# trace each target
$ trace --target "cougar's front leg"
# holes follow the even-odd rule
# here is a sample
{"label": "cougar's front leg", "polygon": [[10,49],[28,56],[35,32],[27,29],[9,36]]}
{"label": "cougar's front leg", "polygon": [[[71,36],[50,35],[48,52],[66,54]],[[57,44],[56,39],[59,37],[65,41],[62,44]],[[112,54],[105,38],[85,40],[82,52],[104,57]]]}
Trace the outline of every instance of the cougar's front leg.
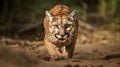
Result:
{"label": "cougar's front leg", "polygon": [[72,40],[74,41],[68,46],[66,46],[66,53],[68,53],[68,57],[71,58],[72,58],[74,49],[75,47],[76,40]]}
{"label": "cougar's front leg", "polygon": [[69,58],[69,55],[67,49],[66,51],[66,46],[65,46],[61,48],[63,55],[65,59]]}
{"label": "cougar's front leg", "polygon": [[58,47],[51,43],[47,43],[46,45],[48,52],[50,55],[51,59],[55,60],[64,59],[64,58],[61,52],[60,53],[60,49]]}

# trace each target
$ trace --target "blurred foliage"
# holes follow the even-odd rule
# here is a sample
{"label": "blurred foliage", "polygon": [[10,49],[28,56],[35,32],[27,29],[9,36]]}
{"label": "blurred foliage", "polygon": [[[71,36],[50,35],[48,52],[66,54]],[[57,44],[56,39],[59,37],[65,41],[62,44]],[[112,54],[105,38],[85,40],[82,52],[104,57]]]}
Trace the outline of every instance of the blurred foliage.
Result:
{"label": "blurred foliage", "polygon": [[109,18],[114,16],[118,7],[117,4],[118,6],[117,1],[119,0],[100,0],[99,10],[100,14],[104,19]]}
{"label": "blurred foliage", "polygon": [[33,22],[38,19],[42,19],[44,16],[44,11],[47,10],[48,10],[54,6],[58,4],[63,4],[69,6],[72,10],[74,9],[78,10],[79,14],[79,18],[82,20],[87,20],[87,18],[88,14],[92,12],[94,13],[94,12],[101,16],[105,21],[108,20],[106,21],[110,20],[112,24],[116,25],[120,25],[120,22],[117,20],[120,20],[119,15],[120,17],[120,12],[119,14],[120,8],[119,9],[120,3],[119,5],[120,1],[120,0],[0,0],[0,25],[2,25],[7,24],[12,22],[13,23],[20,23]]}
{"label": "blurred foliage", "polygon": [[120,0],[99,0],[100,4],[99,5],[99,10],[98,8],[99,11],[100,17],[101,15],[104,20],[109,22],[111,27],[116,29],[120,29],[120,12],[119,14],[120,8],[119,9],[120,3],[119,5],[120,1]]}
{"label": "blurred foliage", "polygon": [[120,30],[120,18],[117,18],[113,19],[112,23],[110,25],[113,31],[114,30]]}
{"label": "blurred foliage", "polygon": [[[1,4],[0,9],[1,9],[0,16],[1,20],[0,18],[0,24],[3,24],[11,22],[30,22],[39,18],[43,17],[44,15],[44,11],[47,9],[49,9],[53,7],[54,5],[59,4],[65,4],[71,7],[72,8],[77,9],[75,8],[79,9],[80,6],[77,6],[80,4],[76,1],[70,1],[69,3],[69,0],[51,0],[53,1],[49,0],[1,0]],[[76,4],[78,3],[78,5],[74,5]]]}

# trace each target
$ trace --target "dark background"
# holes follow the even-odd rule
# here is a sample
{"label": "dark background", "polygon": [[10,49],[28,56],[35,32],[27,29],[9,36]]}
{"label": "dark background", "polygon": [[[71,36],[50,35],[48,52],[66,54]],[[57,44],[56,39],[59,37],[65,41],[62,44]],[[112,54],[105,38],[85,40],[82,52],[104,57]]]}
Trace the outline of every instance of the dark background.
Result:
{"label": "dark background", "polygon": [[120,1],[118,0],[0,0],[0,36],[14,37],[19,38],[23,38],[23,39],[27,38],[27,35],[34,39],[36,37],[43,36],[43,33],[44,29],[42,23],[45,14],[45,10],[49,10],[50,9],[54,6],[58,4],[63,4],[69,6],[73,11],[74,9],[78,10],[78,19],[84,22],[92,25],[98,28],[102,28],[111,30],[120,31],[120,10],[119,6]]}

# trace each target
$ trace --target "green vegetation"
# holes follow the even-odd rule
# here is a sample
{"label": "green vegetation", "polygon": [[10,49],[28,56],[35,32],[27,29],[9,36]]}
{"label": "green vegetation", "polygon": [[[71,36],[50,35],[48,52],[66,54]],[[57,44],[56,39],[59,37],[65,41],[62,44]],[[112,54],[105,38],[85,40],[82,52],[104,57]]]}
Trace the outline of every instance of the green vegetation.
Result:
{"label": "green vegetation", "polygon": [[115,27],[120,28],[120,12],[119,14],[120,8],[119,9],[120,3],[119,5],[120,1],[120,0],[70,0],[72,1],[68,0],[1,0],[0,3],[0,25],[4,25],[8,23],[22,23],[31,22],[33,21],[44,17],[44,11],[49,9],[56,5],[57,4],[64,4],[70,7],[72,8],[70,9],[77,9],[79,13],[79,18],[82,20],[87,20],[87,18],[88,14],[92,12],[93,13],[98,13],[96,14],[102,17],[102,19],[106,22],[104,23],[109,22],[109,24]]}
{"label": "green vegetation", "polygon": [[100,17],[101,15],[102,17],[105,21],[109,22],[110,25],[112,29],[120,29],[120,12],[119,14],[120,8],[119,9],[120,3],[119,5],[120,1],[120,0],[99,0],[100,2],[99,7],[98,11],[99,10]]}

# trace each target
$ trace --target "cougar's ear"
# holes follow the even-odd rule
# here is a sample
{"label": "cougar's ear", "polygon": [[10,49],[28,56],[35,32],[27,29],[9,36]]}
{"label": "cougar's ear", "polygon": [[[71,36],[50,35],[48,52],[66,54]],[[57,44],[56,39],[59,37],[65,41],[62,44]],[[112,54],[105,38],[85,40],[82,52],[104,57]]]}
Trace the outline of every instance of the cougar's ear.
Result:
{"label": "cougar's ear", "polygon": [[77,12],[77,10],[73,10],[69,15],[69,16],[73,21],[76,20]]}
{"label": "cougar's ear", "polygon": [[50,12],[46,10],[45,13],[46,17],[48,22],[51,22],[53,18],[53,16]]}

